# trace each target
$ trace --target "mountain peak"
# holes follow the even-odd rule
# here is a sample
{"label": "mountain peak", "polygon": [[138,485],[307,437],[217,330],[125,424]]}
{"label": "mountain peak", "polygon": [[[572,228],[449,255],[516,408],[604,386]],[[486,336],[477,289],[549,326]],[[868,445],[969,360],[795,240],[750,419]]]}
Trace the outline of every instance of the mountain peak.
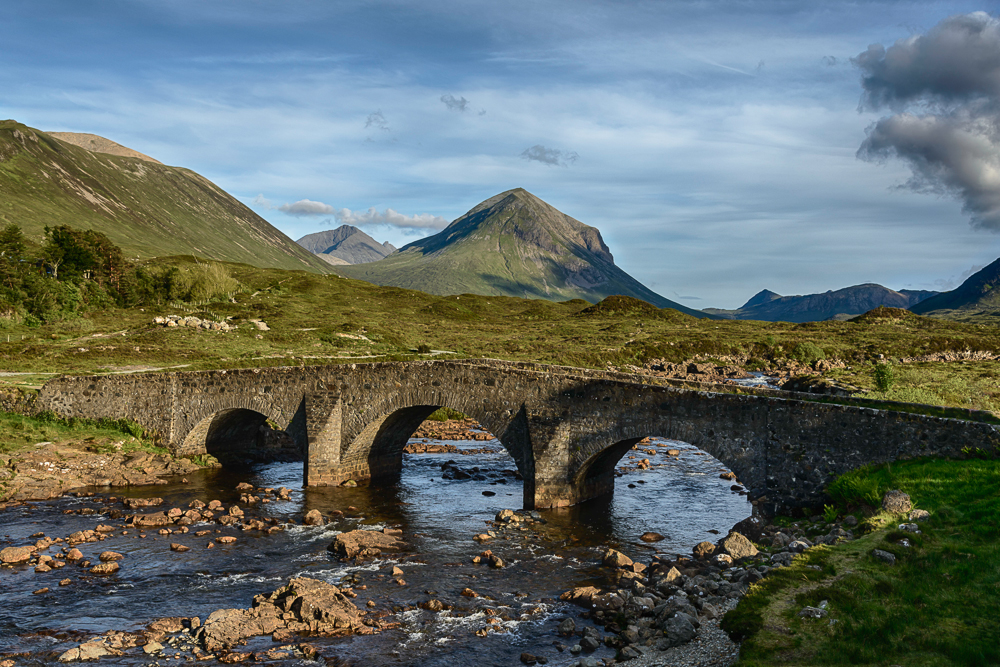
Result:
{"label": "mountain peak", "polygon": [[781,295],[769,290],[765,289],[759,292],[755,295],[743,305],[743,308],[747,308],[763,304],[781,298]]}
{"label": "mountain peak", "polygon": [[597,229],[566,215],[523,188],[515,188],[500,193],[478,204],[439,233],[406,245],[390,257],[361,267],[341,267],[338,272],[382,285],[392,285],[444,295],[468,293],[538,298],[560,301],[581,298],[595,303],[610,295],[626,295],[643,300],[660,308],[673,308],[704,318],[704,313],[686,308],[651,291],[619,268]]}
{"label": "mountain peak", "polygon": [[380,243],[358,228],[347,224],[334,229],[306,235],[296,241],[302,247],[335,265],[346,264],[361,264],[379,260],[396,251],[396,248],[387,242]]}

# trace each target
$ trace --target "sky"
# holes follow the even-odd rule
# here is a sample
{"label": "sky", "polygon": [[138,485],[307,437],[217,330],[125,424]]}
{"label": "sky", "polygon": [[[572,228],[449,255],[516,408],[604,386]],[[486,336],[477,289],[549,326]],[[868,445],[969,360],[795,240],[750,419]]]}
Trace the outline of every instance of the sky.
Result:
{"label": "sky", "polygon": [[803,2],[792,0],[606,2],[578,0],[390,2],[279,0],[21,0],[5,5],[0,52],[0,115],[42,130],[94,133],[209,178],[293,238],[348,223],[397,246],[436,232],[489,196],[520,186],[601,233],[620,267],[661,295],[692,307],[736,308],[762,289],[804,295],[872,281],[894,289],[950,289],[1000,255],[1000,30],[996,6],[963,2]]}

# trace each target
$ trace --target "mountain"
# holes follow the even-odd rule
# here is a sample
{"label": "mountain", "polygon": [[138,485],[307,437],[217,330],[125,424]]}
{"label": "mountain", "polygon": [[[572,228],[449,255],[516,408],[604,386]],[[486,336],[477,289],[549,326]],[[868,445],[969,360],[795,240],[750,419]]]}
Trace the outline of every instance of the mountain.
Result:
{"label": "mountain", "polygon": [[913,313],[922,314],[945,310],[996,311],[1000,310],[1000,258],[971,276],[956,289],[948,292],[941,293],[918,304],[910,309]]}
{"label": "mountain", "polygon": [[[396,248],[387,242],[381,244],[359,229],[350,225],[343,225],[335,229],[306,235],[296,241],[302,247],[335,265],[352,264],[359,264],[377,261],[395,252]],[[342,261],[330,261],[338,259]]]}
{"label": "mountain", "polygon": [[906,309],[937,294],[936,292],[906,290],[894,291],[880,285],[868,283],[819,294],[788,296],[782,296],[768,290],[763,290],[750,299],[740,308],[735,310],[705,309],[705,312],[730,319],[792,322],[796,323],[834,319],[846,319],[869,311],[880,306],[885,306]]}
{"label": "mountain", "polygon": [[440,295],[464,294],[501,295],[560,301],[580,298],[596,303],[613,294],[636,297],[660,308],[671,308],[700,317],[706,317],[705,313],[687,308],[653,292],[617,267],[598,230],[573,219],[520,187],[497,195],[479,204],[439,233],[407,245],[385,259],[362,265],[335,267],[338,273],[377,284],[409,288]]}
{"label": "mountain", "polygon": [[0,226],[16,222],[31,241],[42,242],[45,227],[62,224],[102,232],[133,258],[186,254],[265,267],[330,272],[330,265],[308,252],[241,203],[202,176],[190,170],[163,165],[149,157],[96,135],[64,134],[50,135],[11,120],[0,121]]}

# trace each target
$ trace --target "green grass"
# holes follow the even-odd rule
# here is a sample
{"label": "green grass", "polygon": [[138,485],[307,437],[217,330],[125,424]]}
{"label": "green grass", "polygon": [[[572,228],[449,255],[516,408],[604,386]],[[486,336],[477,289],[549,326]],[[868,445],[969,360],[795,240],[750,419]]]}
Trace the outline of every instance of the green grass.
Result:
{"label": "green grass", "polygon": [[[726,615],[723,626],[742,640],[740,667],[770,665],[845,665],[964,666],[1000,664],[995,618],[1000,599],[1000,460],[971,460],[963,461],[923,460],[898,463],[849,473],[834,485],[887,489],[899,488],[908,493],[917,507],[931,511],[931,519],[920,524],[921,535],[896,530],[900,518],[877,514],[864,522],[874,531],[856,540],[833,547],[815,547],[796,560],[791,568],[782,568],[752,587],[734,611]],[[800,619],[796,614],[806,605],[816,605],[822,600],[829,600],[829,618],[820,620]],[[870,556],[875,547],[896,554],[897,564],[892,568]],[[904,536],[914,544],[908,548],[898,544]]]}
{"label": "green grass", "polygon": [[[61,418],[47,411],[34,416],[28,416],[0,411],[0,454],[14,454],[22,450],[29,449],[39,442],[60,442],[73,441],[85,443],[89,450],[100,453],[127,452],[139,450],[166,454],[168,450],[156,446],[139,425],[124,419],[115,420],[107,419]],[[116,443],[121,443],[121,447],[115,447]]]}

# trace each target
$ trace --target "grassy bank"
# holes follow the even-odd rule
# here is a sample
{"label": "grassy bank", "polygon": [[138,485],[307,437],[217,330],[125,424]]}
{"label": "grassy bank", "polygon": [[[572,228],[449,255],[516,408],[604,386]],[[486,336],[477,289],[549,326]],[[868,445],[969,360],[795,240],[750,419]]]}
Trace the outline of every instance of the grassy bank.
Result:
{"label": "grassy bank", "polygon": [[[811,548],[790,567],[779,569],[751,588],[723,625],[743,641],[739,665],[745,667],[769,665],[860,665],[943,666],[1000,664],[995,615],[1000,601],[1000,460],[919,460],[848,473],[833,488],[842,512],[851,511],[864,520],[858,528],[872,531],[858,539],[832,547],[822,546]],[[865,519],[863,505],[891,488],[908,492],[918,508],[929,510],[931,517],[920,524],[921,534],[900,531],[897,526],[906,519],[876,512]],[[827,600],[829,616],[818,620],[797,617],[804,605],[816,606]],[[892,567],[871,556],[874,548],[894,553],[897,563]]]}
{"label": "grassy bank", "polygon": [[156,446],[152,439],[147,437],[142,427],[128,420],[61,418],[51,413],[44,413],[34,416],[28,416],[0,411],[0,454],[9,455],[31,449],[37,444],[44,442],[66,442],[71,441],[83,443],[92,452],[129,452],[139,450],[165,454],[168,450]]}

